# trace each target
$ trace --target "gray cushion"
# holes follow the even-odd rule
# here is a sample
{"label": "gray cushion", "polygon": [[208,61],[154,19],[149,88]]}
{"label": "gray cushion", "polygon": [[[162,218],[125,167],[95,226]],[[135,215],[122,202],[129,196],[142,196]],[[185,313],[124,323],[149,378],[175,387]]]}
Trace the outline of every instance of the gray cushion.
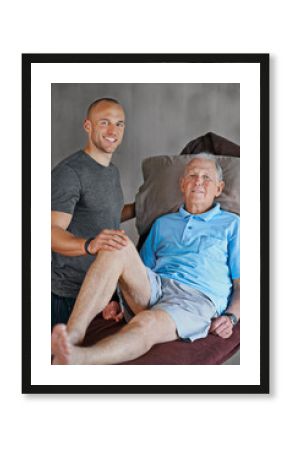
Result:
{"label": "gray cushion", "polygon": [[[154,220],[158,217],[169,212],[176,212],[183,202],[183,198],[179,188],[179,181],[184,171],[185,165],[192,159],[192,155],[185,155],[167,156],[149,157],[143,161],[142,167],[144,182],[140,188],[136,196],[136,224],[139,234],[141,235],[148,231]],[[240,159],[237,157],[217,156],[223,170],[223,176],[225,183],[225,187],[220,197],[217,197],[222,209],[239,214],[240,212]]]}

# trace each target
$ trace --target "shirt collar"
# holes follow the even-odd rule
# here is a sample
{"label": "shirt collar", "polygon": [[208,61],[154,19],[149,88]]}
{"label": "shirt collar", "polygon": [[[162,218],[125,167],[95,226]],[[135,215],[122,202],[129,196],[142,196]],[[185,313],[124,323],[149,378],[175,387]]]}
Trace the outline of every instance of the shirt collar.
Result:
{"label": "shirt collar", "polygon": [[188,211],[184,209],[184,204],[179,208],[179,212],[182,217],[184,218],[191,217],[197,219],[199,219],[206,222],[210,220],[215,216],[220,213],[220,204],[217,202],[216,202],[211,209],[201,214],[192,214],[188,212]]}

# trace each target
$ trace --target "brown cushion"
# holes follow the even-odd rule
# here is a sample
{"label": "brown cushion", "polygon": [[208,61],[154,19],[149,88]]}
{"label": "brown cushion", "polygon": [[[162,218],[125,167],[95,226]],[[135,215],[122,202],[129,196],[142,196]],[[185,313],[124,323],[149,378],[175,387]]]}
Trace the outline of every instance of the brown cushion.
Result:
{"label": "brown cushion", "polygon": [[240,149],[239,145],[235,144],[227,139],[212,132],[205,133],[206,134],[194,139],[188,143],[182,151],[181,154],[191,154],[198,153],[206,151],[218,155],[231,156],[240,157]]}
{"label": "brown cushion", "polygon": [[[180,206],[183,202],[183,198],[179,188],[179,181],[184,171],[185,165],[192,159],[192,155],[182,155],[170,156],[166,155],[162,156],[151,157],[144,160],[142,166],[144,181],[143,185],[140,187],[135,199],[136,213],[136,224],[139,234],[142,235],[147,232],[155,219],[164,214],[177,211]],[[223,170],[223,175],[225,183],[225,188],[218,200],[222,209],[239,214],[240,212],[240,159],[235,157],[217,156]]]}

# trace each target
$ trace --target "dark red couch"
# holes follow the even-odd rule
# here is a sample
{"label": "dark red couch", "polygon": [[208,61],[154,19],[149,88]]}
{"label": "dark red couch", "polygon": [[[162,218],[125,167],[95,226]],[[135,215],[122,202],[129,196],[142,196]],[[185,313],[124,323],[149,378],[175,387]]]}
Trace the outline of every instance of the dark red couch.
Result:
{"label": "dark red couch", "polygon": [[[240,323],[238,323],[234,329],[232,336],[226,340],[210,334],[206,339],[199,339],[192,343],[178,341],[162,344],[155,345],[148,353],[132,361],[122,363],[127,365],[131,364],[142,365],[217,365],[223,363],[238,351],[240,343]],[[83,345],[88,346],[95,344],[99,340],[112,334],[120,330],[124,326],[125,322],[117,323],[111,320],[109,321],[104,320],[100,314],[93,320],[88,329],[86,335]]]}

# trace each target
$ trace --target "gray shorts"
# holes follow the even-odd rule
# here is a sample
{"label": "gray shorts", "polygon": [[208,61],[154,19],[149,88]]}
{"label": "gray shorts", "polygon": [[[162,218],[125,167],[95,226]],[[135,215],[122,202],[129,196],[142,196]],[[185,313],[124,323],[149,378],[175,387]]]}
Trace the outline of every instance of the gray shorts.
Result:
{"label": "gray shorts", "polygon": [[[148,309],[153,310],[162,310],[168,313],[175,323],[178,335],[182,340],[193,341],[197,339],[206,337],[210,327],[212,318],[217,317],[216,308],[213,302],[205,295],[199,291],[189,286],[172,279],[162,278],[147,267],[147,273],[151,287],[151,297],[149,302]],[[127,322],[135,315],[126,303],[119,289],[118,289],[121,305],[124,312],[124,317]]]}

